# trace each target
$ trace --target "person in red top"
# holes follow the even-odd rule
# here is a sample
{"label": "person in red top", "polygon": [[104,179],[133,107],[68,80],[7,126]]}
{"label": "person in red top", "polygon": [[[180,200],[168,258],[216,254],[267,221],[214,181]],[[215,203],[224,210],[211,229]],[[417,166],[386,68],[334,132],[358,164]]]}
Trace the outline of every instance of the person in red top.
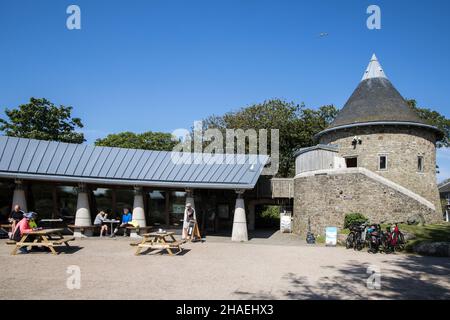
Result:
{"label": "person in red top", "polygon": [[[31,213],[27,213],[23,214],[23,219],[19,221],[16,225],[13,233],[13,237],[16,242],[20,241],[23,235],[26,233],[33,231],[29,224],[30,219],[34,218],[33,217],[33,213],[29,212]],[[21,247],[19,250],[23,253],[28,253],[28,251],[25,247]]]}

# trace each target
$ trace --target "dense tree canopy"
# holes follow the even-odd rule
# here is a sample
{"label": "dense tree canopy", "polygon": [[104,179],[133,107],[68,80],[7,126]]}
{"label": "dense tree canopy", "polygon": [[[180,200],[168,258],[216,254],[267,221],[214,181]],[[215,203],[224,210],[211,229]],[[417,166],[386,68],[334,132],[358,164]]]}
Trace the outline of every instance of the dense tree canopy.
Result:
{"label": "dense tree canopy", "polygon": [[[222,116],[212,116],[206,119],[204,122],[206,128],[217,128],[223,131],[226,129],[254,129],[258,132],[259,129],[279,129],[279,135],[280,159],[278,176],[285,177],[294,175],[294,151],[300,148],[313,145],[313,136],[327,127],[337,114],[337,109],[333,106],[323,106],[316,110],[306,108],[305,106],[277,99],[273,99],[241,109],[237,111],[227,113]],[[271,151],[269,143],[268,148],[269,155]]]}
{"label": "dense tree canopy", "polygon": [[412,99],[407,100],[409,105],[412,109],[418,113],[418,115],[428,123],[440,129],[443,133],[443,137],[437,143],[438,147],[450,147],[450,120],[441,114],[428,108],[418,107],[416,100]]}
{"label": "dense tree canopy", "polygon": [[130,148],[152,150],[171,151],[178,142],[173,140],[171,133],[153,132],[150,131],[139,134],[131,132],[123,132],[115,134],[110,134],[106,137],[95,141],[95,145],[100,146]]}
{"label": "dense tree canopy", "polygon": [[40,99],[35,98],[31,98],[29,103],[20,105],[17,109],[5,109],[5,113],[8,119],[0,119],[0,131],[2,131],[8,136],[46,140],[50,140],[74,143],[81,143],[85,141],[83,133],[75,132],[76,128],[84,128],[80,118],[71,118],[72,107],[67,107],[62,105],[56,106],[51,102],[44,98]]}

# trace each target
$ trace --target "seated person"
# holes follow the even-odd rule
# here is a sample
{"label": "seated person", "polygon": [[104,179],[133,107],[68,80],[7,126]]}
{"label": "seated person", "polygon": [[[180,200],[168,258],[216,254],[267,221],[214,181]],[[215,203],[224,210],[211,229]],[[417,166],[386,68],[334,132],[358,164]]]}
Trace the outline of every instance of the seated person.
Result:
{"label": "seated person", "polygon": [[132,217],[132,213],[130,212],[128,208],[124,208],[123,211],[121,223],[119,227],[115,228],[114,233],[115,236],[119,229],[119,228],[123,228],[124,230],[124,236],[126,236],[126,228],[127,226],[131,226]]}
{"label": "seated person", "polygon": [[[30,227],[29,222],[33,217],[33,213],[31,212],[29,213],[25,213],[23,214],[23,218],[15,225],[15,229],[14,229],[12,238],[17,242],[19,242],[23,236],[25,234],[34,230]],[[28,251],[26,247],[20,247],[19,249],[21,253],[28,253]],[[27,239],[27,242],[31,242],[33,240],[31,239]]]}
{"label": "seated person", "polygon": [[23,212],[18,204],[17,203],[14,207],[14,210],[12,211],[8,220],[11,224],[11,239],[12,237],[17,223],[22,220],[23,216],[25,213]]}
{"label": "seated person", "polygon": [[100,237],[104,236],[103,235],[103,232],[105,232],[105,236],[108,231],[108,227],[105,223],[104,225],[104,220],[108,219],[107,218],[107,214],[103,211],[100,211],[95,218],[94,222],[94,226],[96,226],[100,228]]}
{"label": "seated person", "polygon": [[31,229],[37,229],[38,227],[36,220],[37,214],[38,213],[33,212],[29,212],[32,214],[32,217],[29,221],[29,225]]}

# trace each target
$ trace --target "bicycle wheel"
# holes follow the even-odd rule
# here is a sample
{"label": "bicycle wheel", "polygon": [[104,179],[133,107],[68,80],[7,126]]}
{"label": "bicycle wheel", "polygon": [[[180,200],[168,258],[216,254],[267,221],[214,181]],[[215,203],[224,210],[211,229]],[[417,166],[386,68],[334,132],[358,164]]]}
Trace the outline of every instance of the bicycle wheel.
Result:
{"label": "bicycle wheel", "polygon": [[355,236],[353,232],[352,232],[347,236],[346,241],[346,249],[349,249],[354,247]]}
{"label": "bicycle wheel", "polygon": [[363,241],[362,243],[361,234],[359,233],[357,233],[355,239],[355,248],[356,250],[361,251],[363,249],[364,245]]}
{"label": "bicycle wheel", "polygon": [[369,247],[368,251],[369,253],[373,253],[374,254],[378,252],[378,247],[373,238],[371,238],[373,237],[369,238]]}
{"label": "bicycle wheel", "polygon": [[400,232],[399,231],[397,242],[396,248],[395,249],[399,251],[403,251],[405,249],[406,243],[405,238],[404,240],[404,235]]}

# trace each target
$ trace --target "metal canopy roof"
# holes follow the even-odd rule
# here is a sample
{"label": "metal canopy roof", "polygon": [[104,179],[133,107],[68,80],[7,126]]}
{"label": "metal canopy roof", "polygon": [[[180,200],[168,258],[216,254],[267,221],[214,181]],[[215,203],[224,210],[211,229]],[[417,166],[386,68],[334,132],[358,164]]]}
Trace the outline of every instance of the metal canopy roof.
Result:
{"label": "metal canopy roof", "polygon": [[[253,189],[268,159],[267,155],[219,155],[226,160],[216,164],[214,158],[210,155],[179,153],[174,152],[89,146],[84,144],[74,144],[59,142],[0,136],[0,177],[21,179],[54,181],[76,183],[88,183],[161,187],[186,188],[245,189]],[[203,156],[203,161],[192,161],[188,163],[180,159],[200,160]],[[173,157],[178,155],[178,160]]]}
{"label": "metal canopy roof", "polygon": [[294,157],[297,157],[302,154],[315,150],[325,150],[334,152],[338,152],[339,150],[339,149],[338,145],[327,144],[320,144],[313,146],[309,147],[301,148],[294,152]]}

